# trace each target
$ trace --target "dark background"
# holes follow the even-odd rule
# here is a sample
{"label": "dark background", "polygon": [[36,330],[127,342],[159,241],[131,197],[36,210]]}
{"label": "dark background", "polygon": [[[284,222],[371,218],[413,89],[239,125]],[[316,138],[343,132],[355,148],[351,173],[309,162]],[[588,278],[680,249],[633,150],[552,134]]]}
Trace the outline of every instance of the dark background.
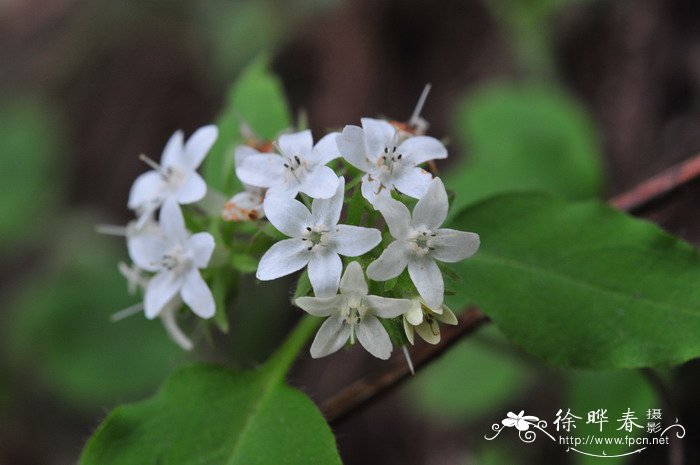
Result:
{"label": "dark background", "polygon": [[[433,135],[450,138],[455,105],[475,87],[500,80],[557,83],[582,105],[595,123],[607,178],[606,197],[623,191],[664,168],[700,152],[700,3],[694,0],[580,1],[521,1],[507,14],[510,2],[466,0],[404,0],[187,1],[7,0],[0,2],[0,139],[0,170],[13,175],[0,190],[13,204],[1,203],[5,238],[0,241],[0,319],[3,335],[0,369],[0,465],[71,464],[103,414],[119,402],[138,399],[150,394],[166,372],[153,374],[140,383],[117,389],[130,370],[126,351],[123,372],[89,371],[99,361],[86,361],[62,381],[81,347],[58,357],[54,348],[72,345],[83,317],[70,321],[55,346],[46,342],[56,334],[42,332],[47,317],[58,308],[105,304],[105,316],[127,305],[122,287],[111,293],[86,282],[66,297],[62,278],[76,280],[74,266],[108,243],[114,255],[107,257],[110,282],[122,286],[111,258],[125,258],[120,242],[93,238],[92,225],[99,222],[123,223],[130,218],[125,203],[132,181],[143,169],[138,153],[157,154],[174,129],[191,130],[216,120],[228,88],[244,65],[262,51],[269,52],[295,112],[305,110],[315,134],[373,115],[407,119],[425,82],[434,84],[425,112]],[[346,464],[575,463],[563,451],[502,442],[510,452],[486,450],[482,437],[507,409],[551,410],[552,398],[565,403],[567,375],[545,366],[510,347],[508,354],[529,379],[476,415],[455,419],[432,415],[414,405],[415,396],[402,389],[335,428],[342,457]],[[219,337],[193,357],[251,367],[264,357],[298,314],[285,308],[287,283],[280,284],[267,304],[286,315],[246,329],[245,301],[232,312],[233,334]],[[383,366],[357,349],[321,361],[301,360],[291,380],[320,402],[349,381]],[[688,435],[684,442],[687,464],[699,461],[697,389],[700,365],[692,362],[666,374]],[[649,218],[694,244],[700,243],[699,188],[695,183],[647,213]],[[480,372],[468,373],[445,396],[467,396],[480,380]],[[184,362],[165,340],[157,346],[167,371]],[[665,463],[665,449],[658,449],[633,458],[635,464]],[[536,38],[518,12],[541,16]],[[129,350],[148,354],[151,342],[134,336]],[[468,157],[469,148],[452,141],[451,158]],[[47,309],[30,322],[21,319],[36,306]],[[97,384],[105,393],[84,400]],[[121,325],[122,343],[135,333]],[[146,324],[134,316],[129,328]]]}

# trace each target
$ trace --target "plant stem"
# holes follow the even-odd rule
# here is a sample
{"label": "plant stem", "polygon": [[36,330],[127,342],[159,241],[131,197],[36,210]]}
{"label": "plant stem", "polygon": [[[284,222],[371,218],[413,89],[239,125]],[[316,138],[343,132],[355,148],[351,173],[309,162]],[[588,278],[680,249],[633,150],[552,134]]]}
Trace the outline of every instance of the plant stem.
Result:
{"label": "plant stem", "polygon": [[309,315],[304,315],[298,322],[282,344],[265,363],[263,370],[268,371],[271,377],[282,378],[288,372],[292,365],[298,354],[304,347],[310,338],[320,325],[323,319]]}

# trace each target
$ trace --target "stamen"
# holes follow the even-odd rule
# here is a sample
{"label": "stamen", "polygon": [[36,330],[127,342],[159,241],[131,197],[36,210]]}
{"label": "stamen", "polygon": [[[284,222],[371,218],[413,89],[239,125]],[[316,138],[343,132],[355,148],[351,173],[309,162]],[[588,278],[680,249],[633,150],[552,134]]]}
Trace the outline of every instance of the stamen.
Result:
{"label": "stamen", "polygon": [[161,174],[163,174],[161,166],[156,162],[144,154],[140,154],[139,159],[155,170]]}
{"label": "stamen", "polygon": [[402,158],[402,154],[399,154],[397,157],[398,160],[401,160]]}
{"label": "stamen", "polygon": [[110,322],[118,322],[143,310],[144,305],[142,301],[138,303],[133,305],[126,308],[115,313],[110,316]]}
{"label": "stamen", "polygon": [[397,149],[397,148],[395,145],[392,150],[392,153],[395,153]]}
{"label": "stamen", "polygon": [[95,231],[100,234],[109,235],[115,236],[126,237],[127,233],[127,228],[123,226],[112,225],[104,224],[100,224],[95,227]]}
{"label": "stamen", "polygon": [[411,357],[409,353],[406,345],[403,345],[402,348],[403,353],[410,371],[412,375],[415,375],[415,372]]}
{"label": "stamen", "polygon": [[385,147],[384,149],[384,153],[387,154],[388,154],[388,147]]}
{"label": "stamen", "polygon": [[420,114],[427,99],[429,93],[431,89],[431,85],[429,82],[424,88],[414,110],[413,114],[409,120],[409,124],[415,125],[417,120],[420,118]]}
{"label": "stamen", "polygon": [[297,163],[297,165],[300,165],[301,164],[300,159],[298,155],[295,155],[294,158]]}

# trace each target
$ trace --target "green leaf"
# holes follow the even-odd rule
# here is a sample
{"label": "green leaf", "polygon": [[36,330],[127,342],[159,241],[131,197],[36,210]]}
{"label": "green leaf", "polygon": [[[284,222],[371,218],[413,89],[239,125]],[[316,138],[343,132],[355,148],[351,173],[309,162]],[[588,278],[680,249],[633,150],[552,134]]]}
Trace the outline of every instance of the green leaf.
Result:
{"label": "green leaf", "polygon": [[408,391],[413,404],[417,406],[426,414],[457,422],[472,421],[501,407],[514,397],[522,394],[526,391],[531,380],[526,367],[517,359],[493,344],[507,343],[494,326],[482,330],[476,335],[451,348],[447,353],[428,366],[410,385]]}
{"label": "green leaf", "polygon": [[320,319],[305,317],[280,350],[258,371],[234,372],[219,367],[200,365],[184,369],[171,376],[156,396],[143,402],[118,408],[110,414],[86,446],[80,461],[81,465],[133,465],[166,463],[171,465],[218,464],[226,465],[311,464],[341,464],[333,435],[318,409],[306,396],[284,384],[283,377],[295,356],[318,325]]}
{"label": "green leaf", "polygon": [[468,205],[498,193],[516,190],[547,190],[573,200],[591,198],[599,195],[602,183],[602,169],[596,135],[590,119],[581,107],[566,94],[547,88],[529,85],[500,84],[481,89],[463,102],[457,112],[455,131],[470,155],[469,162],[445,172],[445,184],[457,194],[451,208],[453,213]]}
{"label": "green leaf", "polygon": [[[662,409],[661,403],[647,381],[639,371],[593,372],[574,372],[569,380],[570,388],[570,411],[583,419],[577,421],[576,436],[585,437],[589,434],[614,438],[637,437],[646,435],[646,429],[634,428],[632,432],[617,429],[623,424],[619,420],[629,407],[637,418],[636,423],[645,427],[648,421],[646,416],[649,409]],[[630,446],[609,444],[604,446],[582,446],[578,447],[585,452],[601,454],[603,450],[609,455],[621,454],[630,452]],[[603,424],[602,434],[598,423],[587,424],[588,412],[606,408],[608,422]],[[576,454],[576,463],[580,465],[600,465],[600,458]],[[628,462],[627,457],[607,457],[605,464],[618,465]],[[664,424],[673,422],[672,418],[661,419]]]}
{"label": "green leaf", "polygon": [[486,312],[510,339],[532,353],[557,365],[596,368],[628,368],[682,363],[700,354],[700,257],[695,249],[648,222],[635,219],[597,202],[569,203],[560,198],[543,194],[506,194],[463,210],[450,227],[481,234],[482,246],[475,256],[456,265],[464,283],[462,291]]}
{"label": "green leaf", "polygon": [[2,337],[3,345],[15,368],[25,373],[29,369],[32,376],[73,407],[87,410],[104,407],[126,399],[135,399],[152,389],[183,359],[183,353],[167,336],[159,321],[147,321],[142,312],[117,322],[109,321],[112,314],[139,301],[141,297],[128,295],[124,278],[118,272],[117,265],[120,255],[115,253],[112,240],[93,233],[93,223],[72,221],[62,227],[57,224],[52,225],[57,256],[44,274],[27,281],[9,306]]}
{"label": "green leaf", "polygon": [[279,132],[291,126],[292,122],[280,81],[268,71],[267,57],[260,57],[246,68],[231,89],[226,105],[217,123],[219,130],[219,138],[205,160],[204,173],[208,185],[226,194],[230,194],[241,189],[240,181],[236,178],[233,154],[236,145],[243,142],[240,132],[241,123],[247,123],[260,139],[270,140],[275,139]]}

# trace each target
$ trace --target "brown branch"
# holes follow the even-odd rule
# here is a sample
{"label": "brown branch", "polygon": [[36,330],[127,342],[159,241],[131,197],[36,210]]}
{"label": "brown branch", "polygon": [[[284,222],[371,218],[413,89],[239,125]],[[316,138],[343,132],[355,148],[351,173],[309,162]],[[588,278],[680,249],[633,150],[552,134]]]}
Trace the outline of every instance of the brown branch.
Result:
{"label": "brown branch", "polygon": [[[389,392],[410,377],[410,371],[405,361],[397,357],[385,371],[369,375],[352,383],[321,404],[321,409],[326,419],[332,424],[337,423],[370,404]],[[700,155],[696,155],[688,160],[646,180],[632,189],[609,200],[609,204],[617,209],[631,213],[637,213],[653,203],[665,198],[670,194],[700,177]],[[425,344],[417,347],[412,351],[412,358],[416,372],[444,352],[463,337],[473,332],[489,320],[478,308],[470,308],[460,315],[457,326],[443,327],[441,343],[433,346]]]}
{"label": "brown branch", "polygon": [[629,213],[638,213],[646,207],[665,198],[670,194],[700,177],[700,154],[699,154],[679,164],[673,166],[639,184],[630,190],[615,197],[609,200],[609,204],[617,209],[625,211]]}
{"label": "brown branch", "polygon": [[[411,376],[407,363],[403,358],[396,357],[387,369],[382,372],[363,378],[346,387],[322,404],[321,409],[326,419],[331,423],[337,423],[354,411],[375,401],[392,388]],[[412,352],[411,356],[415,370],[419,370],[425,364],[439,356],[464,336],[471,333],[489,319],[479,310],[475,308],[469,308],[458,317],[458,326],[446,326],[441,330],[442,335],[440,343],[433,345],[424,344],[416,347]]]}

